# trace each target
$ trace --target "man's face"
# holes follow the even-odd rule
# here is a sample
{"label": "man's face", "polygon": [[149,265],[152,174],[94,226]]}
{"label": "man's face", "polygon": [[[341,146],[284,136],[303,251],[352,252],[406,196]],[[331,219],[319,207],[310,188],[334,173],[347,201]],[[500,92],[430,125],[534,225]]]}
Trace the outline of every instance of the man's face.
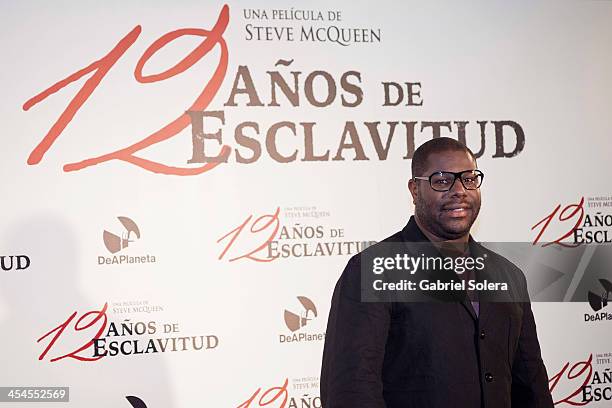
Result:
{"label": "man's face", "polygon": [[[480,189],[472,190],[466,190],[458,178],[450,190],[445,192],[434,191],[427,180],[410,180],[409,185],[415,206],[415,213],[420,225],[430,233],[442,240],[454,240],[468,235],[471,227],[478,215],[481,203]],[[427,167],[423,174],[415,175],[428,177],[433,173],[439,171],[460,172],[466,170],[473,170],[477,168],[475,162],[467,152],[459,151],[443,151],[429,155]]]}

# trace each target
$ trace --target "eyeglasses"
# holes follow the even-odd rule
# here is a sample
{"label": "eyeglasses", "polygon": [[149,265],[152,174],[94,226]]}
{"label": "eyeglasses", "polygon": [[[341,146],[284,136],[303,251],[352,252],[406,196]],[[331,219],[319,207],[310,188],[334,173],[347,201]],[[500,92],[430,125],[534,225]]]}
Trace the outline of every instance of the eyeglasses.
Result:
{"label": "eyeglasses", "polygon": [[433,173],[429,177],[417,176],[413,177],[413,179],[428,180],[432,189],[439,192],[449,191],[453,186],[456,180],[459,179],[466,190],[473,190],[478,189],[481,185],[485,174],[478,170],[466,170],[461,172],[450,172],[442,171]]}

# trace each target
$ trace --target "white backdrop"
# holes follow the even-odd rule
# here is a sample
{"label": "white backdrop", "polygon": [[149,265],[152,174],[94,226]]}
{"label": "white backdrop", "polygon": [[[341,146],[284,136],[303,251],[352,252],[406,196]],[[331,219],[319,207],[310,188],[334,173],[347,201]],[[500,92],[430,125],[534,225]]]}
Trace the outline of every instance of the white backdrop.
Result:
{"label": "white backdrop", "polygon": [[[482,189],[483,207],[472,234],[481,241],[534,242],[543,226],[531,228],[552,213],[552,219],[538,241],[554,241],[572,228],[576,218],[558,219],[565,207],[583,200],[582,213],[594,217],[612,213],[612,183],[609,177],[612,87],[611,27],[612,3],[604,1],[562,2],[375,2],[311,2],[306,6],[278,1],[240,2],[30,2],[2,1],[2,89],[2,219],[0,230],[0,386],[70,386],[70,407],[212,407],[265,406],[319,407],[320,358],[332,289],[348,258],[366,241],[378,241],[402,228],[414,209],[407,189],[411,149],[434,137],[436,125],[443,136],[462,137],[475,151],[485,148],[477,163],[486,175]],[[592,381],[611,367],[611,319],[585,322],[584,315],[595,313],[587,303],[537,303],[533,305],[545,362],[558,406],[583,403],[582,382],[602,391],[611,385]],[[217,111],[203,120],[206,137],[193,139],[189,111]],[[284,316],[306,315],[298,296],[307,298],[315,305],[303,327],[288,327]],[[217,165],[191,162],[195,139],[196,155],[214,157],[227,145],[228,160]],[[104,230],[116,246],[114,255],[102,239]],[[388,97],[396,106],[385,106],[385,83],[392,83]],[[136,227],[128,231],[117,217],[127,217]],[[90,362],[96,350],[108,356]],[[113,357],[110,344],[124,347]],[[609,406],[604,398],[587,405]],[[612,231],[605,223],[591,230]],[[514,151],[522,133],[525,144]]]}

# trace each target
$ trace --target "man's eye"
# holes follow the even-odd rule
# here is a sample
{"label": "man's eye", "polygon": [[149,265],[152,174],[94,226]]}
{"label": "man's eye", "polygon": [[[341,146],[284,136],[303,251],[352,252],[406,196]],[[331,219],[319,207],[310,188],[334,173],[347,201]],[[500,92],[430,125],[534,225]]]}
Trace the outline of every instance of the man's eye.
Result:
{"label": "man's eye", "polygon": [[449,181],[444,179],[438,179],[440,180],[435,180],[434,183],[438,185],[444,185],[449,183]]}

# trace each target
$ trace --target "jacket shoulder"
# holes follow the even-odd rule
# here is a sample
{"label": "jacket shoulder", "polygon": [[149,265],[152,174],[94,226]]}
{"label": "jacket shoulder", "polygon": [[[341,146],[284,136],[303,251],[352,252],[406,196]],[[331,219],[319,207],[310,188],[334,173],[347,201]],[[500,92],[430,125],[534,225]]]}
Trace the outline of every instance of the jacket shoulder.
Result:
{"label": "jacket shoulder", "polygon": [[399,231],[387,237],[350,257],[340,278],[340,281],[349,282],[354,285],[361,281],[361,261],[363,257],[372,257],[380,254],[385,250],[385,246],[390,244],[403,242],[401,231]]}
{"label": "jacket shoulder", "polygon": [[371,255],[379,253],[382,253],[386,245],[394,243],[399,243],[403,242],[401,231],[399,231],[370,246],[359,252],[351,257],[347,263],[347,268],[350,266],[355,267],[359,267],[361,258],[365,255]]}

